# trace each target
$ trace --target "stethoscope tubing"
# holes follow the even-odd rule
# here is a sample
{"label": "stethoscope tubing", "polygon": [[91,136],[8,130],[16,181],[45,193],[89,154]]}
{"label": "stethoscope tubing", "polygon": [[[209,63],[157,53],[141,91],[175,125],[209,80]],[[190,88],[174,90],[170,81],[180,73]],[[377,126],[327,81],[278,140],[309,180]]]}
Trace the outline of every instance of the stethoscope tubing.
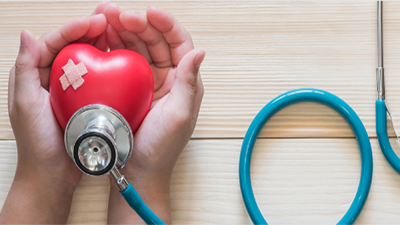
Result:
{"label": "stethoscope tubing", "polygon": [[387,132],[387,110],[386,105],[384,100],[376,100],[376,131],[381,150],[386,159],[396,172],[400,174],[400,160],[399,158],[393,150],[389,141],[389,138]]}
{"label": "stethoscope tubing", "polygon": [[344,117],[351,127],[357,139],[359,145],[361,157],[361,173],[359,185],[356,195],[350,207],[338,224],[353,224],[362,210],[368,196],[372,180],[373,164],[371,145],[369,139],[366,129],[357,115],[354,111],[348,104],[338,97],[326,91],[315,89],[297,89],[285,93],[277,97],[265,106],[262,109],[256,116],[249,127],[244,139],[241,151],[239,165],[239,175],[240,185],[244,202],[248,212],[254,224],[267,224],[258,207],[255,199],[251,183],[250,170],[251,157],[254,145],[258,135],[265,124],[275,113],[287,106],[301,102],[316,102],[327,106],[337,111],[340,115]]}
{"label": "stethoscope tubing", "polygon": [[165,224],[148,206],[144,203],[140,196],[130,183],[129,183],[128,187],[124,190],[119,192],[123,195],[123,196],[132,209],[135,210],[138,215],[143,219],[146,224]]}

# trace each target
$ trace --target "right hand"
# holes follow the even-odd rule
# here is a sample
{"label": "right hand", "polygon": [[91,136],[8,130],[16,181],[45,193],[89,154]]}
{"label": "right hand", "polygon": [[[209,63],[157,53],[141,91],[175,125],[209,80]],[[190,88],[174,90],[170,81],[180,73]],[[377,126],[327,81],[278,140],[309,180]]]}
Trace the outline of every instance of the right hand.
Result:
{"label": "right hand", "polygon": [[[152,69],[155,82],[155,92],[152,107],[134,136],[134,146],[131,159],[120,173],[125,175],[141,196],[144,201],[164,222],[171,223],[169,190],[172,171],[179,156],[191,137],[197,120],[204,90],[200,75],[199,68],[205,56],[205,52],[201,49],[195,49],[190,35],[186,30],[174,17],[170,12],[154,7],[148,7],[146,15],[127,11],[121,11],[115,3],[110,3],[105,9],[104,13],[109,23],[106,33],[108,43],[111,50],[123,48],[134,50],[146,58]],[[108,223],[143,223],[123,199],[118,192],[114,184],[111,184],[111,191],[109,205]]]}

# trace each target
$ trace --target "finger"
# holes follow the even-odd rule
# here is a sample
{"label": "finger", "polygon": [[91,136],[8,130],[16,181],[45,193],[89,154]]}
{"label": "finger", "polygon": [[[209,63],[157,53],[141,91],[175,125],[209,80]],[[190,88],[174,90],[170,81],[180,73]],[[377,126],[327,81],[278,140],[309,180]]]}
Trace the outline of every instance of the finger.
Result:
{"label": "finger", "polygon": [[8,88],[8,109],[9,115],[11,110],[14,98],[15,82],[15,66],[13,66],[10,71],[9,77]]}
{"label": "finger", "polygon": [[50,65],[60,50],[67,45],[83,37],[87,38],[93,38],[99,35],[105,31],[107,23],[106,17],[102,14],[100,14],[87,18],[85,17],[78,19],[73,20],[51,31],[46,33],[38,39],[41,46],[41,59],[39,63],[39,67],[46,67]]}
{"label": "finger", "polygon": [[98,37],[94,37],[96,38],[89,39],[89,40],[82,38],[77,41],[79,42],[84,42],[88,44],[93,45],[97,42]]}
{"label": "finger", "polygon": [[104,14],[106,15],[108,21],[118,33],[125,30],[123,26],[121,24],[119,20],[119,18],[121,11],[117,5],[116,3],[111,3],[107,5],[104,10]]}
{"label": "finger", "polygon": [[88,30],[82,39],[85,40],[89,40],[97,37],[105,31],[107,26],[107,20],[104,14],[98,14],[89,17],[89,21],[90,25]]}
{"label": "finger", "polygon": [[40,83],[38,67],[40,56],[39,46],[38,45],[36,39],[32,33],[24,29],[21,33],[20,49],[16,60],[15,67],[15,92],[13,97],[24,100],[27,100],[27,98],[33,98],[32,94],[37,93],[40,87]]}
{"label": "finger", "polygon": [[124,31],[118,33],[118,34],[123,42],[124,42],[126,48],[131,50],[135,51],[141,55],[146,59],[149,64],[152,64],[153,62],[152,56],[151,58],[147,45],[136,35],[136,34],[126,30]]}
{"label": "finger", "polygon": [[170,92],[171,101],[174,101],[173,105],[178,109],[182,110],[186,110],[192,112],[195,97],[195,93],[196,89],[199,70],[200,65],[203,60],[205,56],[204,50],[200,49],[194,49],[184,56],[176,69],[176,74],[174,82]]}
{"label": "finger", "polygon": [[21,33],[20,38],[20,46],[18,55],[16,61],[15,65],[15,69],[16,77],[23,76],[30,73],[32,70],[37,69],[39,61],[40,55],[36,50],[37,50],[36,38],[34,36],[31,32],[27,30],[23,30]]}
{"label": "finger", "polygon": [[170,92],[172,86],[173,86],[175,78],[176,70],[176,68],[164,68],[152,67],[153,74],[154,78],[154,81],[155,91],[153,99],[155,100],[159,99],[163,97]]}
{"label": "finger", "polygon": [[94,44],[95,47],[101,50],[107,52],[109,48],[106,37],[106,32],[103,33],[99,36]]}
{"label": "finger", "polygon": [[106,7],[110,2],[108,1],[103,1],[99,3],[98,6],[97,6],[92,14],[92,15],[101,14],[99,13],[104,13],[104,11]]}
{"label": "finger", "polygon": [[204,88],[201,77],[200,73],[199,71],[198,75],[195,94],[194,100],[193,117],[196,120],[194,121],[195,123],[197,119],[199,114],[200,108],[204,94]]}
{"label": "finger", "polygon": [[51,64],[55,57],[61,49],[70,43],[75,41],[84,36],[88,31],[90,27],[90,22],[88,18],[84,17],[85,18],[76,19],[69,22],[51,31],[46,33],[41,37],[39,39],[40,50],[41,54],[41,58],[39,63],[39,67],[47,67]]}
{"label": "finger", "polygon": [[151,25],[161,32],[166,41],[170,47],[171,57],[173,65],[177,66],[183,57],[190,51],[194,48],[192,40],[190,35],[182,25],[176,20],[172,14],[166,11],[153,6],[152,6],[147,9],[147,18]]}
{"label": "finger", "polygon": [[120,49],[124,49],[125,45],[117,32],[116,28],[120,30],[124,30],[120,24],[119,21],[118,16],[119,18],[120,11],[118,7],[115,3],[110,3],[105,7],[104,12],[109,23],[109,24],[106,30],[106,37],[110,50]]}
{"label": "finger", "polygon": [[[103,51],[108,51],[108,46],[105,35],[105,31],[106,28],[108,23],[107,24],[107,20],[105,24],[104,23],[105,28],[103,29],[102,29],[104,32],[98,36],[94,38],[88,40],[84,38],[82,38],[78,41],[84,42],[88,42],[86,43],[90,44]],[[107,1],[102,1],[104,2],[100,2],[91,15],[91,16],[99,14],[104,14],[104,11],[105,7],[110,3]],[[92,26],[93,21],[89,21],[91,22],[91,28]]]}
{"label": "finger", "polygon": [[49,75],[51,71],[51,67],[39,67],[38,70],[39,68],[39,73],[41,84],[41,85],[45,90],[49,91]]}
{"label": "finger", "polygon": [[106,30],[106,36],[107,42],[109,46],[110,50],[123,49],[125,49],[125,45],[124,43],[118,34],[115,30],[111,25],[108,25],[107,29]]}
{"label": "finger", "polygon": [[[125,48],[135,51],[142,55],[151,65],[152,61],[146,45],[136,34],[126,30],[121,24],[119,19],[121,11],[115,3],[110,3],[105,9],[105,14],[107,19],[118,35],[123,43]],[[117,41],[114,43],[112,43],[113,46],[117,46],[119,49],[122,45]],[[113,34],[112,33],[114,41],[119,39]],[[111,43],[110,45],[110,49],[111,49]]]}
{"label": "finger", "polygon": [[123,27],[127,30],[137,34],[139,40],[144,42],[148,51],[150,57],[155,66],[160,68],[171,67],[173,66],[171,59],[170,49],[168,44],[161,33],[150,24],[149,23],[144,15],[139,13],[135,13],[130,11],[125,11],[120,14],[120,22]]}

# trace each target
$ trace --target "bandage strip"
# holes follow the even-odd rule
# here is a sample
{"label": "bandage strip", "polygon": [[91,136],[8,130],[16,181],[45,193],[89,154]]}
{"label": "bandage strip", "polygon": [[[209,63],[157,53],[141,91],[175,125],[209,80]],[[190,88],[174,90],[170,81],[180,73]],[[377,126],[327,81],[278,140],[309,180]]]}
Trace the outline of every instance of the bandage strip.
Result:
{"label": "bandage strip", "polygon": [[75,91],[76,89],[83,85],[84,81],[85,80],[81,77],[84,75],[88,73],[88,72],[83,62],[81,62],[75,66],[74,62],[70,59],[69,59],[67,64],[61,68],[64,70],[64,74],[59,79],[61,83],[64,92],[71,84]]}

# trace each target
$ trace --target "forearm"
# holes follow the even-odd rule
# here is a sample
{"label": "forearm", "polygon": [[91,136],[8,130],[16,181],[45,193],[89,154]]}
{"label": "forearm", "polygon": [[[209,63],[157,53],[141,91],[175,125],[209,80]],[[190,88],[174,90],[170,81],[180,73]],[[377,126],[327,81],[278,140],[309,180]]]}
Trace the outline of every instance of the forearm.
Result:
{"label": "forearm", "polygon": [[[130,178],[132,179],[127,178],[128,180],[136,190],[139,194],[146,205],[163,221],[168,224],[172,223],[171,222],[170,195],[170,188],[169,179],[146,179],[142,180]],[[146,224],[128,204],[123,197],[119,191],[113,179],[110,179],[111,183],[109,202],[108,219],[108,224]]]}
{"label": "forearm", "polygon": [[66,187],[51,180],[45,180],[38,176],[32,179],[16,175],[0,214],[0,224],[62,224],[67,222],[73,195],[75,189],[70,187]]}

